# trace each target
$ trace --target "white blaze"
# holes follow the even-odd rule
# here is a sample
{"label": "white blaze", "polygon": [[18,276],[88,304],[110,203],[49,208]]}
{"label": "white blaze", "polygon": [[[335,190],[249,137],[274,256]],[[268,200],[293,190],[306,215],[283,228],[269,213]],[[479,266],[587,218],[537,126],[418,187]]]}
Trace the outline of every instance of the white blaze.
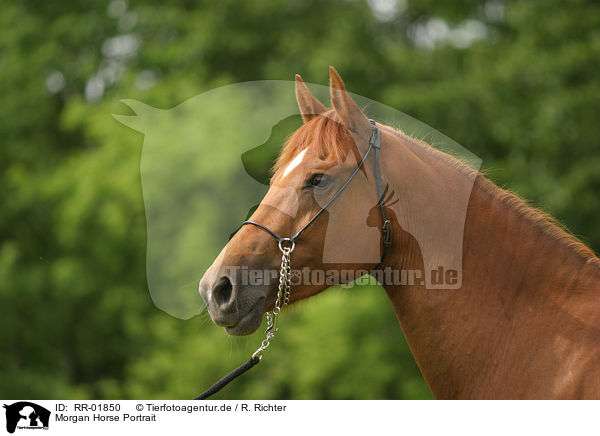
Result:
{"label": "white blaze", "polygon": [[283,179],[301,163],[307,150],[308,150],[308,146],[298,154],[290,163],[286,168],[284,171],[282,178]]}

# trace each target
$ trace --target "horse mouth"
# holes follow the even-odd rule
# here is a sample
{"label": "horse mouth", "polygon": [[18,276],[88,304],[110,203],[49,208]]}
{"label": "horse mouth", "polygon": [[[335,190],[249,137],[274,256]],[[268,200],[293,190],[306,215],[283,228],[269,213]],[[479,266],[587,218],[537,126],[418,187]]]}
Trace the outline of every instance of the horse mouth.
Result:
{"label": "horse mouth", "polygon": [[236,324],[229,326],[223,326],[226,333],[233,336],[241,336],[248,335],[255,332],[261,325],[264,313],[264,306],[265,298],[261,297],[251,308],[246,314],[242,316]]}

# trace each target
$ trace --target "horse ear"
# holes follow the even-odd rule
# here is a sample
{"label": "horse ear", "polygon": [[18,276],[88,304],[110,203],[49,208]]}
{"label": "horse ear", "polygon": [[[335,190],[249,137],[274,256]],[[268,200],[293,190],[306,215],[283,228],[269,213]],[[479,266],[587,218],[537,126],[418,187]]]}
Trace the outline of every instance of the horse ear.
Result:
{"label": "horse ear", "polygon": [[368,119],[353,100],[346,90],[343,82],[337,71],[330,65],[330,90],[332,106],[336,111],[342,120],[345,126],[352,132],[361,136],[368,138],[370,137],[371,127]]}
{"label": "horse ear", "polygon": [[295,79],[295,89],[296,97],[301,114],[304,121],[306,123],[315,117],[327,111],[325,106],[311,94],[311,92],[303,81],[300,75],[296,74]]}

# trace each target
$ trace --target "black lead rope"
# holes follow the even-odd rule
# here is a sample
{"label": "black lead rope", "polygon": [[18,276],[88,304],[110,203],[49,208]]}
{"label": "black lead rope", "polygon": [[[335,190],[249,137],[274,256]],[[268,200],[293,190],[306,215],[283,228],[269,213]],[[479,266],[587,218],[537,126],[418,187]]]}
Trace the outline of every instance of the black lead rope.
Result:
{"label": "black lead rope", "polygon": [[[294,247],[296,240],[306,228],[314,222],[317,218],[345,189],[363,166],[370,152],[374,148],[375,160],[375,171],[377,194],[383,223],[382,228],[382,235],[383,245],[382,254],[379,264],[372,270],[377,270],[382,265],[388,250],[391,245],[391,226],[385,210],[382,178],[380,168],[379,152],[381,148],[381,133],[374,120],[369,119],[372,129],[368,148],[359,164],[351,175],[326,204],[293,236],[289,238],[282,237],[262,224],[248,220],[243,222],[240,227],[247,224],[253,225],[266,231],[278,241],[279,247],[283,254],[282,269],[287,255],[287,270],[289,275],[289,256]],[[276,325],[276,316],[281,308],[277,305],[281,296],[285,306],[289,297],[289,283],[287,283],[288,296],[281,295],[281,276],[280,278],[280,289],[276,303],[277,313],[271,314],[271,318],[267,317],[268,325],[266,332],[267,336],[260,348],[254,353],[250,359],[229,373],[193,400],[204,400],[216,393],[232,381],[259,363],[262,357],[262,352],[269,346],[269,341],[277,330]],[[292,245],[286,248],[282,247],[282,243]]]}
{"label": "black lead rope", "polygon": [[238,367],[226,375],[201,394],[194,398],[194,400],[202,400],[206,399],[219,391],[228,384],[236,378],[240,376],[247,371],[256,365],[260,362],[260,358],[257,356],[252,356],[249,360]]}

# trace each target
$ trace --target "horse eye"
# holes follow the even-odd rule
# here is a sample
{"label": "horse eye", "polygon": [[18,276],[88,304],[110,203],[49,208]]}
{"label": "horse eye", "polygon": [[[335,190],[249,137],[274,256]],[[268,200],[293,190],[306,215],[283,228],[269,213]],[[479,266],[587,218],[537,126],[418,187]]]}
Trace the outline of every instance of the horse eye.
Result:
{"label": "horse eye", "polygon": [[307,185],[310,187],[325,188],[329,185],[331,181],[330,180],[326,175],[322,174],[315,174],[310,177],[310,178]]}

